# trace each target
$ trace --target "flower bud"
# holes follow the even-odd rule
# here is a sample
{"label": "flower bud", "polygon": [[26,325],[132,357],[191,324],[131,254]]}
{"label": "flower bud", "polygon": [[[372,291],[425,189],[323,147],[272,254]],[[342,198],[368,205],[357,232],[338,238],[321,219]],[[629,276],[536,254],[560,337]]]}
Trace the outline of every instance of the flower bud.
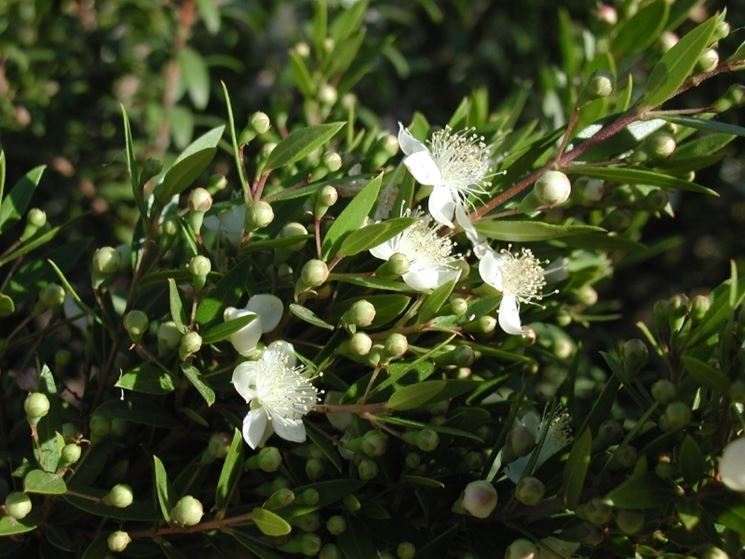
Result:
{"label": "flower bud", "polygon": [[599,545],[603,540],[603,531],[596,526],[588,522],[584,522],[577,527],[577,535],[581,543],[589,547],[593,547]]}
{"label": "flower bud", "polygon": [[369,481],[378,476],[379,470],[377,463],[371,459],[365,458],[359,462],[357,469],[359,478],[364,481]]}
{"label": "flower bud", "polygon": [[357,332],[351,336],[347,343],[347,346],[350,353],[355,356],[364,356],[368,354],[372,347],[372,339],[365,332]]}
{"label": "flower bud", "polygon": [[344,517],[340,515],[333,515],[327,520],[326,527],[329,533],[333,535],[337,536],[345,532],[347,527],[346,521]]}
{"label": "flower bud", "polygon": [[321,286],[327,280],[329,273],[326,263],[321,260],[313,259],[306,262],[301,270],[300,279],[302,285],[312,288]]}
{"label": "flower bud", "polygon": [[178,219],[174,216],[166,216],[159,227],[159,231],[160,235],[169,238],[174,237],[179,233],[179,228]]}
{"label": "flower bud", "polygon": [[269,116],[265,113],[261,111],[257,111],[252,114],[249,119],[249,124],[253,131],[258,135],[262,135],[269,131],[271,127],[271,121]]}
{"label": "flower bud", "polygon": [[613,455],[612,462],[613,465],[618,468],[631,468],[636,462],[638,455],[637,449],[629,445],[621,445]]}
{"label": "flower bud", "polygon": [[371,325],[374,320],[376,314],[376,310],[373,304],[364,299],[353,302],[344,315],[344,322],[359,327],[367,327]]}
{"label": "flower bud", "polygon": [[618,421],[612,420],[606,420],[599,426],[597,440],[607,446],[609,446],[618,442],[622,439],[624,431],[622,426]]}
{"label": "flower bud", "polygon": [[614,6],[610,4],[599,4],[596,9],[595,15],[598,21],[610,27],[614,26],[618,20],[618,15],[616,10]]}
{"label": "flower bud", "polygon": [[469,483],[464,490],[462,498],[463,507],[468,513],[477,518],[484,519],[488,517],[493,511],[497,504],[498,498],[496,490],[492,484],[485,480],[477,480]]}
{"label": "flower bud", "polygon": [[41,291],[39,297],[39,302],[44,309],[55,310],[63,305],[65,297],[65,291],[63,287],[55,283],[49,283]]}
{"label": "flower bud", "polygon": [[362,507],[361,503],[357,497],[353,493],[345,496],[342,500],[342,502],[348,511],[353,513],[359,511]]}
{"label": "flower bud", "polygon": [[192,496],[188,495],[178,500],[178,501],[171,511],[170,515],[173,524],[183,527],[196,526],[200,521],[204,513],[202,503]]}
{"label": "flower bud", "polygon": [[408,341],[405,335],[393,331],[385,340],[384,347],[384,351],[388,359],[396,359],[401,357],[408,351]]}
{"label": "flower bud", "polygon": [[258,201],[251,204],[246,210],[245,225],[247,231],[255,231],[266,227],[271,224],[274,218],[274,213],[270,204],[264,201]]}
{"label": "flower bud", "polygon": [[188,265],[188,268],[192,275],[193,283],[198,292],[205,286],[207,277],[211,270],[211,261],[206,257],[201,255],[197,255],[192,257]]}
{"label": "flower bud", "polygon": [[127,313],[124,317],[123,321],[124,327],[133,343],[139,343],[142,339],[143,335],[148,331],[149,323],[148,316],[142,311],[138,310],[134,310]]}
{"label": "flower bud", "polygon": [[535,447],[536,441],[532,432],[525,426],[520,425],[514,428],[508,432],[506,440],[507,447],[513,456],[517,458],[527,455]]}
{"label": "flower bud", "polygon": [[24,230],[21,235],[20,240],[25,241],[33,236],[42,228],[47,224],[47,217],[45,212],[38,208],[31,208],[28,213]]}
{"label": "flower bud", "polygon": [[209,192],[205,188],[198,187],[191,191],[188,200],[189,207],[192,211],[202,213],[207,212],[212,206],[213,200]]}
{"label": "flower bud", "polygon": [[455,297],[450,300],[450,309],[452,313],[458,316],[465,315],[468,309],[468,301],[461,297]]}
{"label": "flower bud", "polygon": [[60,466],[68,466],[77,463],[81,456],[82,452],[81,447],[77,444],[73,443],[69,443],[64,446],[61,453],[60,462]]}
{"label": "flower bud", "polygon": [[[304,237],[308,235],[308,231],[302,224],[295,222],[290,222],[283,226],[278,236],[282,238],[300,237]],[[299,238],[295,243],[285,246],[284,248],[289,251],[299,251],[303,249],[307,241],[307,238]]]}
{"label": "flower bud", "polygon": [[416,445],[422,452],[430,452],[435,450],[439,443],[439,436],[437,432],[428,428],[420,430],[416,435]]}
{"label": "flower bud", "polygon": [[115,553],[123,552],[127,547],[132,540],[129,534],[125,531],[118,530],[118,531],[113,532],[108,536],[107,541],[108,549]]}
{"label": "flower bud", "polygon": [[539,555],[539,551],[536,545],[526,539],[517,539],[510,544],[505,554],[505,559],[538,559]]}
{"label": "flower bud", "polygon": [[622,348],[622,355],[625,363],[630,371],[637,372],[645,365],[648,359],[648,350],[643,341],[637,338],[632,338],[625,342]]}
{"label": "flower bud", "polygon": [[648,152],[655,157],[662,158],[667,158],[673,154],[677,146],[675,138],[670,134],[666,132],[657,132],[649,137],[646,143]]}
{"label": "flower bud", "polygon": [[103,497],[102,501],[104,504],[118,508],[127,508],[133,503],[134,497],[133,492],[130,486],[126,484],[118,484],[113,486],[107,495]]}
{"label": "flower bud", "polygon": [[696,62],[696,66],[698,70],[702,72],[706,72],[710,71],[714,69],[718,66],[719,62],[719,55],[716,49],[711,48],[704,51],[699,57]]}
{"label": "flower bud", "polygon": [[95,444],[95,443],[108,436],[111,432],[111,421],[106,417],[98,415],[93,415],[89,421],[89,429],[91,442]]}
{"label": "flower bud", "polygon": [[282,462],[282,455],[276,447],[265,447],[260,450],[258,456],[258,465],[261,470],[267,473],[276,472],[279,468]]}
{"label": "flower bud", "polygon": [[615,521],[619,529],[624,533],[628,535],[632,535],[638,533],[643,528],[645,519],[643,511],[638,510],[626,509],[617,510]]}
{"label": "flower bud", "polygon": [[628,228],[631,224],[633,216],[629,210],[622,208],[616,208],[606,216],[603,222],[606,227],[615,231],[622,231]]}
{"label": "flower bud", "polygon": [[38,424],[39,420],[48,414],[50,407],[50,403],[46,394],[38,392],[33,392],[28,394],[24,402],[24,409],[28,421],[30,425],[34,426]]}
{"label": "flower bud", "polygon": [[196,332],[187,332],[181,339],[179,347],[179,358],[183,361],[200,350],[202,345],[202,337]]}
{"label": "flower bud", "polygon": [[679,401],[675,401],[670,403],[666,406],[663,418],[665,419],[666,423],[665,427],[667,431],[676,431],[685,427],[691,420],[691,408],[683,402]]}
{"label": "flower bud", "polygon": [[317,458],[309,458],[306,462],[305,467],[305,471],[307,476],[311,481],[315,481],[321,479],[325,474],[325,463],[321,460]]}
{"label": "flower bud", "polygon": [[324,105],[331,106],[336,103],[338,97],[338,93],[335,87],[329,84],[323,84],[318,91],[318,98],[320,102]]}
{"label": "flower bud", "polygon": [[612,519],[612,508],[599,499],[595,498],[590,501],[587,505],[585,514],[586,519],[597,526],[605,525]]}
{"label": "flower bud", "polygon": [[587,94],[592,98],[601,98],[610,96],[613,91],[613,80],[611,75],[606,72],[596,72],[590,79],[587,85]]}
{"label": "flower bud", "polygon": [[676,387],[672,382],[666,379],[660,379],[653,384],[651,388],[651,393],[656,402],[662,404],[666,404],[670,402],[675,398],[676,392]]}
{"label": "flower bud", "polygon": [[669,196],[665,191],[658,189],[650,192],[643,198],[643,205],[647,210],[655,212],[662,211],[666,207],[669,202]]}
{"label": "flower bud", "polygon": [[745,453],[745,437],[741,437],[729,443],[724,449],[721,457],[719,460],[719,475],[725,486],[734,491],[741,492],[745,492]]}
{"label": "flower bud", "polygon": [[336,152],[326,152],[323,157],[323,165],[327,168],[329,172],[334,172],[338,171],[341,167],[343,162],[341,156]]}
{"label": "flower bud", "polygon": [[92,262],[94,272],[107,276],[117,273],[120,269],[121,265],[121,261],[119,253],[112,247],[107,246],[97,249],[94,253]]}
{"label": "flower bud", "polygon": [[273,510],[284,508],[292,504],[296,501],[296,497],[293,491],[286,487],[282,487],[273,492],[265,502],[264,507]]}
{"label": "flower bud", "polygon": [[703,550],[700,555],[701,559],[730,559],[729,554],[722,549],[718,547],[711,545],[707,545]]}
{"label": "flower bud", "polygon": [[605,182],[601,179],[593,178],[588,180],[584,183],[584,187],[582,191],[582,197],[585,202],[598,202],[603,198],[605,191]]}
{"label": "flower bud", "polygon": [[16,520],[21,520],[27,516],[32,510],[32,503],[30,498],[24,492],[11,492],[6,497],[4,503],[5,509],[5,513],[12,518]]}
{"label": "flower bud", "polygon": [[225,176],[220,174],[216,174],[211,176],[208,180],[207,189],[213,192],[223,190],[228,186],[228,182]]}
{"label": "flower bud", "polygon": [[416,552],[416,547],[412,542],[404,541],[399,543],[396,549],[396,554],[399,559],[414,559]]}
{"label": "flower bud", "polygon": [[696,320],[701,320],[709,310],[711,306],[711,302],[708,296],[702,294],[698,294],[692,298],[689,304],[691,316]]}
{"label": "flower bud", "polygon": [[326,185],[319,190],[316,199],[314,207],[314,216],[317,220],[322,218],[326,214],[327,210],[337,202],[338,198],[338,192],[332,185]]}
{"label": "flower bud", "polygon": [[660,35],[659,40],[659,45],[663,53],[669,51],[679,40],[678,35],[670,31],[665,31]]}
{"label": "flower bud", "polygon": [[361,449],[367,456],[374,457],[378,457],[382,456],[386,453],[388,441],[388,435],[381,431],[375,430],[370,430],[363,435],[361,442]]}
{"label": "flower bud", "polygon": [[578,303],[582,304],[586,306],[591,306],[597,303],[598,299],[598,293],[591,285],[585,285],[580,287],[575,291],[574,296]]}
{"label": "flower bud", "polygon": [[216,432],[211,435],[207,445],[206,451],[207,455],[213,459],[224,459],[228,454],[231,441],[230,437],[227,433],[221,432]]}
{"label": "flower bud", "polygon": [[521,503],[529,506],[533,506],[537,504],[542,500],[545,493],[545,486],[542,481],[534,477],[528,476],[520,479],[515,490],[515,498]]}
{"label": "flower bud", "polygon": [[388,260],[381,265],[376,272],[376,275],[383,277],[389,276],[398,277],[408,272],[410,268],[410,262],[407,256],[402,253],[393,253],[388,259]]}
{"label": "flower bud", "polygon": [[563,173],[559,171],[548,171],[541,176],[536,182],[533,190],[540,202],[545,205],[552,206],[559,205],[567,201],[571,193],[571,184],[567,176]]}
{"label": "flower bud", "polygon": [[158,349],[159,354],[162,355],[178,347],[181,341],[182,335],[173,321],[167,321],[160,324],[157,331]]}

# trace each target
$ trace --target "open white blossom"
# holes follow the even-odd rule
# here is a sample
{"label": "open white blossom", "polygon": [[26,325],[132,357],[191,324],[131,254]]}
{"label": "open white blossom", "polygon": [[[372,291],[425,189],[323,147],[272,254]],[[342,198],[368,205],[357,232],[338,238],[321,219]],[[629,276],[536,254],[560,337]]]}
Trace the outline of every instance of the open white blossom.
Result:
{"label": "open white blossom", "polygon": [[741,492],[745,492],[745,437],[734,440],[724,448],[722,456],[719,461],[719,472],[721,479],[725,486],[734,491]]}
{"label": "open white blossom", "polygon": [[244,204],[238,204],[229,209],[218,213],[217,212],[211,213],[204,218],[203,227],[208,230],[216,232],[226,238],[231,244],[236,246],[240,243],[244,229],[245,216],[246,208]]}
{"label": "open white blossom", "polygon": [[318,390],[311,384],[303,366],[297,366],[293,345],[284,341],[275,341],[268,346],[258,361],[247,361],[239,364],[234,370],[231,381],[239,395],[249,404],[249,410],[243,421],[242,433],[247,444],[253,448],[261,447],[273,433],[286,440],[299,443],[306,441],[306,431],[302,419],[318,402]]}
{"label": "open white blossom", "polygon": [[223,316],[225,321],[231,320],[248,315],[256,315],[256,318],[247,325],[232,334],[229,339],[236,351],[243,356],[249,355],[256,347],[262,335],[276,328],[284,312],[283,302],[277,297],[270,294],[257,294],[250,298],[243,310],[232,307],[226,308]]}
{"label": "open white blossom", "polygon": [[[572,441],[570,422],[570,415],[561,409],[551,416],[545,415],[541,419],[536,412],[531,411],[515,422],[515,427],[526,427],[538,443],[542,439],[544,430],[548,430],[543,443],[540,449],[534,466],[534,470],[538,469],[541,465]],[[509,463],[505,469],[505,473],[510,480],[516,483],[521,479],[527,466],[537,449]]]}
{"label": "open white blossom", "polygon": [[433,218],[442,225],[453,227],[453,217],[464,230],[469,231],[473,229],[468,216],[467,207],[469,195],[483,193],[482,184],[490,169],[489,148],[485,143],[483,137],[477,135],[470,129],[454,132],[448,127],[433,133],[429,148],[417,139],[399,122],[398,142],[405,156],[402,162],[419,183],[434,187],[428,201],[428,209]]}
{"label": "open white blossom", "polygon": [[407,257],[410,265],[408,271],[401,276],[404,282],[413,289],[419,291],[426,291],[437,288],[449,281],[457,279],[460,274],[460,269],[455,263],[457,257],[452,254],[453,244],[449,238],[438,235],[436,226],[432,225],[430,217],[419,217],[416,222],[403,231],[387,241],[369,250],[374,257],[387,261],[393,254],[400,253]]}
{"label": "open white blossom", "polygon": [[479,263],[479,273],[484,282],[502,292],[502,299],[499,306],[498,319],[501,328],[508,334],[519,335],[523,333],[519,310],[520,304],[540,300],[546,281],[541,263],[529,249],[522,249],[519,254],[514,254],[507,250],[499,252],[489,249],[483,255]]}

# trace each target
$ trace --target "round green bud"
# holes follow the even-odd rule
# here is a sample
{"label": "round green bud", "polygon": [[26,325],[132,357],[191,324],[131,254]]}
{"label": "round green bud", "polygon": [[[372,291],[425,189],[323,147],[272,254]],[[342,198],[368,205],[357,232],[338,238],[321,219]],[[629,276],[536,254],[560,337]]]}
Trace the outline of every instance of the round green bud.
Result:
{"label": "round green bud", "polygon": [[612,420],[606,420],[598,427],[598,439],[607,446],[617,443],[622,439],[624,431],[622,426],[618,421]]}
{"label": "round green bud", "polygon": [[228,186],[228,182],[225,176],[218,174],[213,174],[208,180],[207,189],[214,191],[219,191],[223,190]]}
{"label": "round green bud", "polygon": [[134,310],[127,313],[124,317],[123,321],[124,327],[133,343],[137,343],[141,341],[144,334],[148,331],[149,323],[148,316],[142,311],[138,310]]}
{"label": "round green bud", "polygon": [[535,447],[536,441],[535,437],[531,431],[525,426],[517,426],[509,431],[507,435],[506,442],[507,447],[513,456],[520,457],[527,455]]}
{"label": "round green bud", "polygon": [[132,540],[129,534],[125,531],[120,530],[111,533],[108,537],[107,540],[108,549],[112,552],[117,553],[125,551],[127,547]]}
{"label": "round green bud", "polygon": [[294,492],[290,489],[286,487],[278,489],[271,494],[266,503],[266,508],[273,509],[277,509],[286,507],[292,504],[296,499]]}
{"label": "round green bud", "polygon": [[321,260],[313,259],[306,262],[302,268],[300,276],[303,283],[310,287],[319,287],[327,280],[329,273],[326,263]]}
{"label": "round green bud", "polygon": [[334,172],[338,171],[341,167],[343,162],[341,156],[336,152],[326,152],[323,157],[323,164],[330,172]]}
{"label": "round green bud", "polygon": [[670,479],[673,473],[673,467],[669,456],[663,454],[659,459],[655,467],[655,473],[659,478],[664,479]]}
{"label": "round green bud", "polygon": [[303,58],[307,58],[310,54],[310,49],[309,45],[305,42],[298,42],[294,47],[294,52],[299,56]]}
{"label": "round green bud", "polygon": [[477,333],[487,335],[492,333],[496,329],[497,321],[495,317],[488,315],[484,315],[479,317],[474,321],[466,325],[466,330]]}
{"label": "round green bud", "polygon": [[321,521],[320,512],[314,511],[307,514],[302,515],[295,520],[295,525],[305,532],[314,532],[320,529],[321,525]]}
{"label": "round green bud", "polygon": [[333,206],[338,200],[338,191],[334,187],[330,185],[326,185],[319,190],[317,197],[317,204],[326,208]]}
{"label": "round green bud", "polygon": [[351,336],[348,342],[348,348],[351,353],[356,356],[364,356],[369,353],[372,347],[372,340],[369,335],[363,332],[357,332]]}
{"label": "round green bud", "polygon": [[638,533],[643,528],[645,519],[643,512],[639,510],[625,509],[617,510],[615,521],[619,529],[624,533],[628,535],[632,535]]}
{"label": "round green bud", "polygon": [[704,51],[699,57],[696,62],[697,69],[702,72],[706,72],[710,71],[714,69],[718,66],[719,62],[719,55],[716,49],[711,48]]}
{"label": "round green bud", "polygon": [[376,310],[373,304],[366,300],[362,299],[354,302],[349,308],[345,317],[349,323],[359,327],[367,327],[371,325],[376,315]]}
{"label": "round green bud", "polygon": [[342,106],[345,110],[350,111],[354,109],[357,102],[357,97],[352,93],[347,93],[342,96],[341,101]]}
{"label": "round green bud", "polygon": [[738,379],[732,382],[729,389],[729,397],[733,403],[737,403],[741,404],[745,403],[745,381]]}
{"label": "round green bud", "polygon": [[539,551],[536,545],[526,539],[518,539],[513,541],[507,549],[505,555],[505,559],[537,559],[539,555]]}
{"label": "round green bud", "polygon": [[359,478],[364,481],[368,481],[373,479],[377,476],[379,472],[379,468],[376,462],[368,458],[365,458],[359,462],[357,469],[358,471]]}
{"label": "round green bud", "polygon": [[559,205],[567,201],[571,193],[571,184],[568,177],[563,173],[559,171],[548,171],[541,176],[536,182],[533,190],[542,205],[554,206]]}
{"label": "round green bud", "polygon": [[667,193],[660,189],[649,192],[646,196],[643,201],[644,206],[647,210],[656,212],[664,209],[669,202],[669,197]]}
{"label": "round green bud", "polygon": [[204,188],[198,187],[191,191],[188,200],[189,208],[193,211],[203,213],[208,211],[212,206],[213,200],[209,192]]}
{"label": "round green bud", "polygon": [[685,427],[691,421],[691,410],[689,406],[683,402],[679,401],[675,401],[668,404],[665,409],[664,416],[666,423],[667,431],[676,431]]}
{"label": "round green bud", "polygon": [[730,34],[731,28],[729,23],[723,20],[718,22],[717,26],[714,33],[714,40],[717,41],[721,40],[725,38]]}
{"label": "round green bud", "polygon": [[587,85],[587,94],[592,98],[601,98],[610,96],[613,92],[613,78],[608,72],[596,72],[590,79]]}
{"label": "round green bud", "polygon": [[416,548],[414,544],[410,542],[404,541],[399,543],[396,549],[396,554],[399,559],[414,559],[416,552]]}
{"label": "round green bud", "polygon": [[604,222],[607,227],[615,231],[621,231],[627,229],[631,224],[633,216],[629,210],[622,208],[616,208],[606,216]]}
{"label": "round green bud", "polygon": [[162,354],[174,349],[179,346],[182,336],[174,321],[167,321],[162,323],[158,326],[157,335],[159,351]]}
{"label": "round green bud", "polygon": [[696,320],[701,320],[709,310],[711,306],[711,302],[708,296],[701,294],[695,296],[691,299],[689,304],[691,316]]}
{"label": "round green bud", "polygon": [[397,137],[394,135],[389,133],[385,133],[380,139],[380,145],[384,152],[390,156],[394,155],[398,152],[399,148]]}
{"label": "round green bud", "polygon": [[11,492],[6,497],[4,503],[5,509],[5,513],[12,518],[16,520],[21,520],[27,516],[32,510],[32,501],[24,492]]}
{"label": "round green bud", "polygon": [[405,464],[407,468],[413,469],[417,469],[421,464],[421,455],[415,452],[411,452],[406,455],[405,460]]}
{"label": "round green bud", "polygon": [[202,503],[192,496],[188,495],[178,500],[176,504],[171,511],[171,519],[173,524],[183,527],[195,526],[200,522],[204,513]]}
{"label": "round green bud", "polygon": [[389,268],[392,274],[396,276],[400,276],[408,272],[410,268],[410,261],[407,256],[402,253],[393,253],[389,258],[387,262]]}
{"label": "round green bud", "polygon": [[267,143],[263,145],[261,150],[261,154],[264,158],[268,158],[276,147],[278,143],[272,142],[267,142]]}
{"label": "round green bud", "polygon": [[730,557],[728,553],[720,548],[712,545],[708,545],[703,550],[700,555],[701,559],[729,559]]}
{"label": "round green bud", "polygon": [[68,466],[77,463],[81,456],[82,452],[81,447],[77,444],[73,443],[69,443],[64,446],[62,450],[60,460],[60,464],[64,466]]}
{"label": "round green bud", "polygon": [[[300,237],[304,237],[308,235],[308,231],[302,224],[295,222],[290,222],[284,225],[279,234],[280,238]],[[290,251],[297,251],[302,250],[308,239],[303,238],[296,241],[298,242],[286,246],[285,248]]]}
{"label": "round green bud", "polygon": [[665,52],[669,51],[679,40],[678,35],[674,33],[669,31],[665,31],[660,35],[659,40],[659,44],[662,51]]}
{"label": "round green bud", "polygon": [[181,339],[179,347],[179,356],[182,361],[186,359],[200,350],[202,345],[202,337],[196,332],[187,332]]}
{"label": "round green bud", "polygon": [[63,287],[54,283],[49,283],[41,291],[39,297],[39,301],[44,308],[53,310],[61,307],[64,302],[65,296],[65,291]]}
{"label": "round green bud", "polygon": [[581,543],[587,546],[592,547],[599,545],[603,540],[603,531],[596,526],[588,522],[584,522],[577,528],[577,534]]}
{"label": "round green bud", "polygon": [[358,498],[355,495],[351,494],[343,497],[342,502],[348,511],[353,513],[357,512],[361,509],[362,505]]}
{"label": "round green bud", "polygon": [[673,154],[677,146],[675,138],[670,134],[666,132],[658,132],[651,135],[647,141],[647,146],[649,153],[659,158],[668,158]]}
{"label": "round green bud", "polygon": [[38,208],[33,208],[28,211],[27,220],[28,224],[37,229],[45,226],[47,222],[47,217],[46,213],[42,210]]}
{"label": "round green bud", "polygon": [[266,133],[270,129],[271,125],[271,121],[269,117],[265,112],[257,111],[251,115],[249,119],[249,123],[252,129],[256,134],[260,135]]}
{"label": "round green bud", "polygon": [[660,379],[653,384],[651,388],[651,393],[656,402],[662,404],[666,404],[670,402],[675,398],[676,392],[676,387],[672,382],[666,379]]}
{"label": "round green bud", "polygon": [[248,231],[253,231],[267,227],[274,219],[274,213],[270,204],[264,201],[257,201],[248,206],[246,212],[245,224]]}
{"label": "round green bud", "polygon": [[492,484],[484,479],[470,482],[465,488],[462,497],[462,503],[464,510],[474,517],[483,519],[488,517],[493,511],[497,505],[498,497],[496,490]]}
{"label": "round green bud", "polygon": [[55,362],[55,366],[58,368],[63,368],[67,366],[71,363],[72,359],[72,352],[66,349],[62,348],[57,351],[54,358]]}
{"label": "round green bud", "polygon": [[123,436],[126,432],[128,428],[128,422],[122,418],[115,417],[111,419],[111,435],[117,438]]}
{"label": "round green bud", "polygon": [[439,436],[437,432],[429,428],[425,428],[418,432],[416,438],[416,445],[422,452],[430,452],[435,450],[439,443]]}
{"label": "round green bud", "polygon": [[612,518],[612,508],[599,499],[595,498],[588,503],[586,509],[586,519],[597,526],[606,525]]}
{"label": "round green bud", "polygon": [[325,462],[317,458],[310,458],[306,461],[305,468],[305,472],[308,478],[312,481],[316,481],[324,477],[325,473]]}
{"label": "round green bud", "polygon": [[333,515],[327,520],[326,527],[329,533],[333,535],[337,536],[345,532],[347,527],[347,523],[344,517],[340,515]]}
{"label": "round green bud", "polygon": [[24,402],[24,409],[27,419],[31,425],[36,425],[39,420],[48,414],[50,407],[50,403],[46,394],[38,392],[32,392],[27,395]]}
{"label": "round green bud", "polygon": [[455,297],[450,300],[450,308],[452,313],[458,316],[462,316],[467,312],[468,308],[468,301],[461,297]]}
{"label": "round green bud", "polygon": [[545,486],[542,481],[534,477],[528,476],[520,479],[515,490],[515,498],[520,502],[528,506],[533,506],[541,502],[545,493]]}
{"label": "round green bud", "polygon": [[596,9],[595,16],[599,22],[610,27],[614,26],[618,20],[618,14],[614,6],[610,4],[599,4]]}
{"label": "round green bud", "polygon": [[265,447],[260,450],[258,456],[258,465],[261,470],[267,473],[276,472],[279,468],[282,462],[282,455],[276,447]]}
{"label": "round green bud", "polygon": [[338,93],[335,87],[329,84],[323,84],[318,91],[318,98],[321,103],[328,106],[335,104],[338,99]]}
{"label": "round green bud", "polygon": [[205,278],[211,271],[211,261],[207,257],[200,255],[196,255],[189,260],[188,268],[192,275],[201,278]]}
{"label": "round green bud", "polygon": [[159,232],[161,236],[168,237],[174,237],[179,231],[179,227],[177,218],[173,216],[167,216],[159,226]]}
{"label": "round green bud", "polygon": [[328,53],[332,52],[336,45],[334,38],[328,37],[323,40],[322,45],[324,51]]}
{"label": "round green bud", "polygon": [[227,433],[221,432],[216,432],[211,435],[208,441],[207,448],[206,450],[209,456],[215,459],[224,459],[227,455],[229,451],[231,441],[231,437]]}
{"label": "round green bud", "polygon": [[370,430],[363,435],[361,443],[362,452],[371,457],[379,457],[384,455],[386,451],[389,437],[384,432],[377,430]]}
{"label": "round green bud", "polygon": [[644,366],[648,359],[648,350],[646,344],[641,340],[637,338],[632,338],[625,342],[622,348],[622,355],[625,362],[629,369],[636,372]]}
{"label": "round green bud", "polygon": [[301,494],[298,499],[298,504],[303,504],[309,506],[314,506],[318,504],[320,500],[320,493],[315,488],[309,488],[304,490]]}
{"label": "round green bud", "polygon": [[318,555],[319,559],[344,559],[341,551],[337,545],[333,543],[326,543],[322,548]]}
{"label": "round green bud", "polygon": [[736,106],[742,106],[745,101],[745,86],[741,84],[735,84],[728,89],[725,95],[726,99]]}
{"label": "round green bud", "polygon": [[111,432],[111,421],[106,417],[98,415],[93,415],[89,421],[90,440],[94,443],[109,435]]}
{"label": "round green bud", "polygon": [[621,445],[616,451],[613,456],[613,461],[616,466],[623,468],[630,468],[635,464],[638,456],[638,453],[635,447],[628,445]]}
{"label": "round green bud", "polygon": [[306,533],[299,538],[300,552],[304,555],[310,557],[316,556],[320,551],[322,547],[322,540],[317,534],[311,533]]}
{"label": "round green bud", "polygon": [[384,347],[384,352],[389,359],[396,359],[402,357],[408,350],[408,341],[405,335],[395,332],[389,334],[385,340]]}
{"label": "round green bud", "polygon": [[107,246],[97,249],[94,253],[92,261],[94,271],[101,274],[110,275],[117,273],[121,267],[121,259],[119,254],[113,247]]}
{"label": "round green bud", "polygon": [[574,296],[578,303],[588,306],[591,306],[597,303],[598,299],[598,293],[592,286],[588,285],[583,285],[574,292]]}
{"label": "round green bud", "polygon": [[133,503],[134,497],[132,489],[128,484],[116,484],[111,489],[107,495],[103,497],[102,501],[104,504],[118,508],[127,508]]}

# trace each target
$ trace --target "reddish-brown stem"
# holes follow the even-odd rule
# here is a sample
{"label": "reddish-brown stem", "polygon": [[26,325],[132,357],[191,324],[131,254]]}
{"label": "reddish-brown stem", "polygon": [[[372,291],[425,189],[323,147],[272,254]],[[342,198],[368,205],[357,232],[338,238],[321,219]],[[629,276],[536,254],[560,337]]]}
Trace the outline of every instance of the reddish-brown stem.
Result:
{"label": "reddish-brown stem", "polygon": [[351,404],[347,405],[339,404],[319,404],[314,407],[314,411],[321,413],[355,413],[361,415],[372,412],[385,410],[388,404],[380,402],[382,403],[358,404]]}
{"label": "reddish-brown stem", "polygon": [[564,134],[560,146],[554,159],[554,165],[557,165],[565,151],[577,123],[579,112],[580,111],[579,107],[575,107],[571,114]]}
{"label": "reddish-brown stem", "polygon": [[321,259],[322,250],[321,245],[321,236],[320,223],[320,219],[314,219],[314,229],[315,241],[317,253],[317,259]]}
{"label": "reddish-brown stem", "polygon": [[259,201],[261,198],[265,184],[269,176],[269,172],[263,172],[256,181],[253,186],[253,201]]}
{"label": "reddish-brown stem", "polygon": [[237,516],[203,522],[191,527],[166,527],[158,529],[135,531],[129,533],[130,537],[134,539],[152,538],[161,536],[181,534],[187,534],[223,528],[252,521],[253,517],[252,513],[247,513]]}

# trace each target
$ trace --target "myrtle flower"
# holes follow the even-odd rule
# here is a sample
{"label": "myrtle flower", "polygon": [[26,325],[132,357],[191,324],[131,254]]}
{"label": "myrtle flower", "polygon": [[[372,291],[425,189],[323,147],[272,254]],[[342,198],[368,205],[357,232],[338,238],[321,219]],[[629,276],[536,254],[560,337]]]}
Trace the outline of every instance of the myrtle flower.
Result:
{"label": "myrtle flower", "polygon": [[283,302],[277,297],[270,294],[257,294],[250,298],[243,310],[232,307],[226,308],[223,316],[225,321],[231,320],[248,315],[256,315],[256,318],[247,325],[232,334],[229,339],[236,351],[243,356],[249,355],[256,347],[263,333],[267,333],[276,328],[284,312]]}
{"label": "myrtle flower", "polygon": [[536,301],[542,299],[542,291],[546,283],[544,275],[544,270],[540,262],[529,249],[522,249],[519,254],[514,254],[507,250],[499,252],[489,249],[483,255],[479,263],[479,273],[484,282],[502,292],[502,299],[499,306],[498,319],[501,328],[508,334],[519,335],[523,333],[519,310],[520,304]]}
{"label": "myrtle flower", "polygon": [[510,480],[516,483],[521,479],[527,466],[535,452],[539,452],[534,466],[534,470],[538,469],[542,464],[572,441],[570,422],[570,417],[562,408],[551,414],[545,414],[541,419],[536,412],[531,411],[515,422],[515,427],[526,427],[539,444],[544,432],[548,430],[542,445],[531,452],[509,463],[505,469],[505,473]]}
{"label": "myrtle flower", "polygon": [[273,433],[286,440],[299,443],[306,441],[306,431],[302,419],[318,402],[318,391],[311,383],[303,366],[297,366],[293,345],[284,341],[275,341],[270,344],[262,354],[259,360],[240,363],[234,370],[231,381],[237,392],[249,405],[249,410],[243,421],[242,432],[244,439],[251,448],[261,447]]}
{"label": "myrtle flower", "polygon": [[460,226],[467,231],[473,229],[466,210],[469,195],[483,193],[482,185],[490,169],[489,154],[490,149],[484,142],[484,138],[473,133],[472,129],[454,132],[448,127],[433,133],[429,148],[417,139],[399,122],[398,142],[405,156],[403,163],[418,182],[424,185],[431,185],[433,189],[428,201],[428,211],[438,223],[452,228],[454,216]]}
{"label": "myrtle flower", "polygon": [[237,246],[240,242],[243,234],[245,218],[246,208],[245,204],[237,204],[231,208],[220,213],[214,212],[204,218],[203,227],[209,231],[213,231],[223,236],[232,244]]}
{"label": "myrtle flower", "polygon": [[734,491],[741,492],[745,492],[745,438],[739,438],[729,443],[724,449],[722,456],[719,460],[719,474],[721,479],[725,486]]}
{"label": "myrtle flower", "polygon": [[402,275],[402,279],[408,286],[417,291],[426,291],[437,288],[449,281],[457,279],[460,274],[460,268],[455,264],[456,256],[452,254],[453,244],[449,238],[437,234],[437,226],[432,225],[430,217],[417,216],[417,221],[402,232],[385,242],[369,250],[374,257],[387,261],[393,255],[397,253],[403,254],[409,260],[409,270]]}

